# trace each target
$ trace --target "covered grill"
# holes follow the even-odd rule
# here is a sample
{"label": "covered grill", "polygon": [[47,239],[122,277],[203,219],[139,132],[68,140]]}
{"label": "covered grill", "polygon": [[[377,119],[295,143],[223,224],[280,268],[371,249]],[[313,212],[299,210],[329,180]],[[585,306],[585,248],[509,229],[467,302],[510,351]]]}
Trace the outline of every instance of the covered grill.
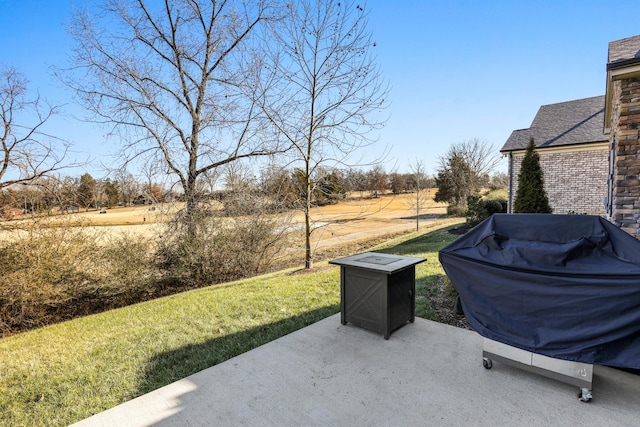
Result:
{"label": "covered grill", "polygon": [[438,257],[459,296],[469,325],[486,339],[533,353],[561,360],[628,368],[640,368],[640,242],[601,217],[581,215],[521,214],[496,214],[441,250]]}

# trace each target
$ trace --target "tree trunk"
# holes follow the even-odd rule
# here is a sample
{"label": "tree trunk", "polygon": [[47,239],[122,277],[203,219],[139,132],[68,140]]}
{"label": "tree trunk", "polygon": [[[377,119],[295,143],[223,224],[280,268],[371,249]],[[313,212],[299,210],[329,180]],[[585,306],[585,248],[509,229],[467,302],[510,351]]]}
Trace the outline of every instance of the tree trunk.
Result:
{"label": "tree trunk", "polygon": [[196,188],[196,176],[193,174],[189,174],[185,191],[185,222],[187,234],[188,238],[194,238],[196,234],[196,221],[197,201],[195,192]]}
{"label": "tree trunk", "polygon": [[311,205],[312,189],[310,173],[310,166],[309,161],[307,161],[305,170],[306,184],[306,192],[304,212],[305,214],[305,269],[310,269],[313,265],[311,242],[311,212],[310,214]]}
{"label": "tree trunk", "polygon": [[420,188],[418,185],[418,188],[416,192],[416,232],[420,231],[419,230],[419,226],[420,206]]}

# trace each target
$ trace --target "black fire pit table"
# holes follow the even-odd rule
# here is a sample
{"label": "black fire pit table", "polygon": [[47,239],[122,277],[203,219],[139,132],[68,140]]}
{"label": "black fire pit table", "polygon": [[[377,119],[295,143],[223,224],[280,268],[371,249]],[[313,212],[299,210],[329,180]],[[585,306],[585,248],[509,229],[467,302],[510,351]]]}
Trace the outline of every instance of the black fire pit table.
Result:
{"label": "black fire pit table", "polygon": [[427,259],[412,257],[371,252],[368,252],[334,260],[329,263],[341,266],[341,324],[351,323],[366,329],[383,334],[385,339],[389,338],[391,332],[406,324],[415,320],[415,265],[425,261]]}

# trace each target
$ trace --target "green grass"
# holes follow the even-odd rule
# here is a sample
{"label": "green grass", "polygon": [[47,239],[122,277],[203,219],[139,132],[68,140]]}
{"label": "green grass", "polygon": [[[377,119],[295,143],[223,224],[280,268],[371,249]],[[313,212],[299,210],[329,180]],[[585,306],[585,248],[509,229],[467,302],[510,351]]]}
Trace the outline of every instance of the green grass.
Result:
{"label": "green grass", "polygon": [[[0,340],[0,424],[4,426],[62,426],[80,420],[228,359],[329,316],[339,311],[339,268],[332,267],[305,274],[294,274],[289,270],[245,280],[187,292],[35,330]],[[387,252],[425,257],[427,261],[417,267],[417,296],[426,294],[437,280],[444,276],[437,258],[437,250],[455,238],[440,228],[424,234],[413,234],[401,239],[395,239],[375,249]],[[417,316],[429,318],[433,317],[433,310],[423,298],[417,298]]]}

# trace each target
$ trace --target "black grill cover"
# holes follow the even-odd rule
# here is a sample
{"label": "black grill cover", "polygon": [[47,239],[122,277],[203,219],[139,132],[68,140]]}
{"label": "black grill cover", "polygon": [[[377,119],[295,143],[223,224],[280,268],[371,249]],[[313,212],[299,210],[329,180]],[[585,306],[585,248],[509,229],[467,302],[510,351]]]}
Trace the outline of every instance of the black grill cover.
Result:
{"label": "black grill cover", "polygon": [[484,337],[529,351],[560,359],[628,368],[640,369],[640,241],[599,216],[538,214],[495,214],[441,250],[439,259],[461,299],[463,309],[470,326]]}

